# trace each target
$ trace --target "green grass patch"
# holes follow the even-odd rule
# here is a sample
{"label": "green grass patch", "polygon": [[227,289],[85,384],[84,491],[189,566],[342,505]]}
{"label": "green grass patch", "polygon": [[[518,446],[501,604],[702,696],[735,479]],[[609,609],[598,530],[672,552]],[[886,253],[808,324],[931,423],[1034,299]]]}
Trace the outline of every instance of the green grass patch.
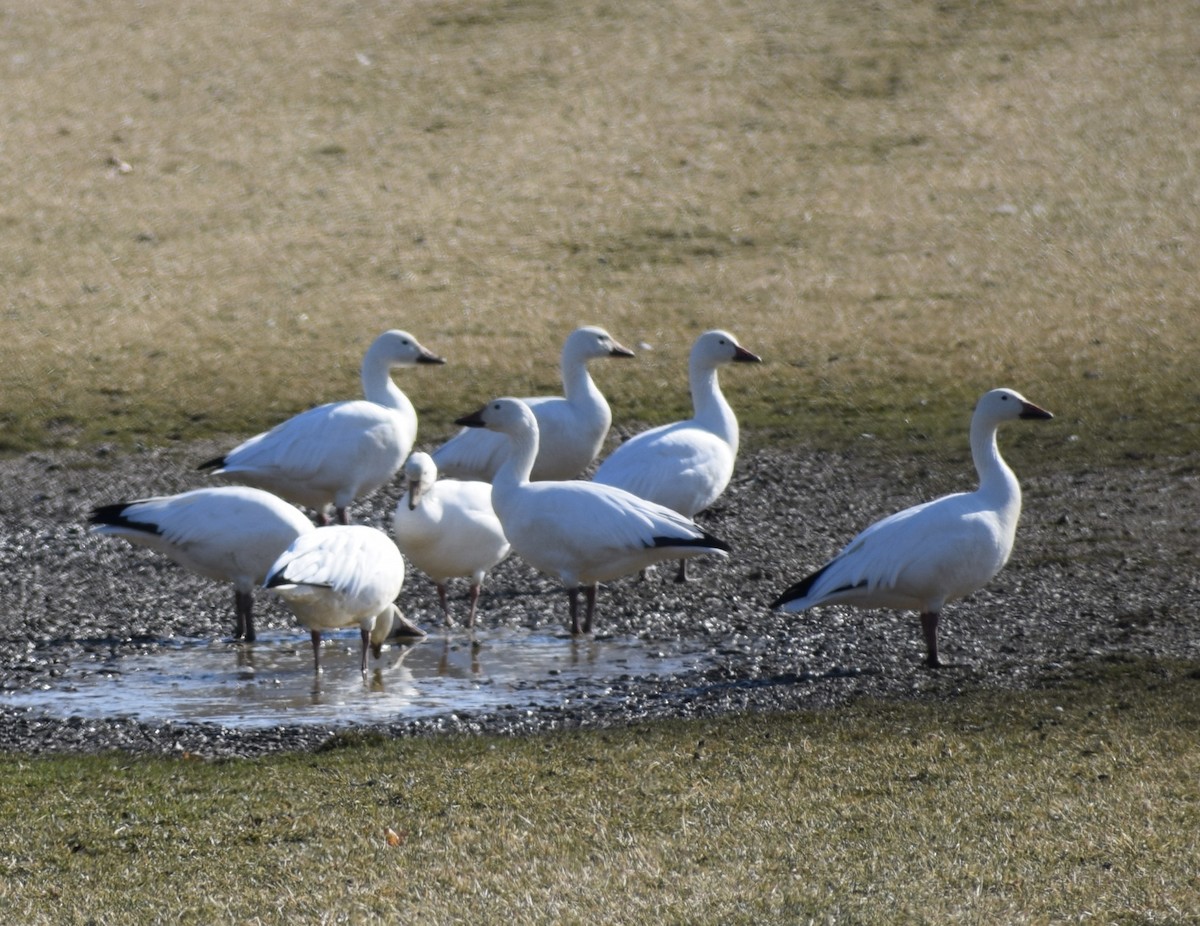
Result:
{"label": "green grass patch", "polygon": [[213,762],[200,757],[134,758],[119,755],[0,759],[0,911],[10,923],[340,921],[693,923],[896,922],[1187,922],[1200,903],[1196,862],[1200,829],[1200,680],[1193,666],[1107,663],[1051,689],[1018,694],[978,693],[940,704],[862,703],[834,712],[742,716],[513,739],[478,737],[385,740],[344,736],[318,754]]}
{"label": "green grass patch", "polygon": [[1197,204],[1189,141],[1200,135],[1194,53],[1200,21],[1179,2],[871,4],[776,0],[751,4],[487,0],[294,7],[261,1],[47,3],[6,13],[0,52],[7,107],[0,190],[1,452],[105,443],[125,447],[217,435],[246,436],[316,402],[357,395],[361,351],[382,328],[407,327],[451,363],[402,375],[429,441],[452,431],[451,420],[493,395],[552,388],[560,340],[578,323],[605,324],[621,341],[653,345],[636,363],[596,371],[620,422],[655,423],[686,408],[685,353],[701,329],[727,325],[768,363],[725,375],[736,408],[755,440],[844,447],[868,433],[906,453],[961,439],[972,402],[984,389],[1009,384],[1057,413],[1059,447],[1096,463],[1194,450],[1200,338],[1195,248]]}

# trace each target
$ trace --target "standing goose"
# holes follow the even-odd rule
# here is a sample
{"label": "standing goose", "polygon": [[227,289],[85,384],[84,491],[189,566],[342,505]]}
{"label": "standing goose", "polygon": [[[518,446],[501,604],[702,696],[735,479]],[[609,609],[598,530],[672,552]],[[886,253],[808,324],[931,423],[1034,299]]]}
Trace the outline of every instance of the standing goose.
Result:
{"label": "standing goose", "polygon": [[362,525],[335,525],[316,529],[300,536],[271,566],[263,585],[283,598],[300,622],[310,630],[316,671],[320,672],[321,632],[359,625],[362,641],[361,669],[366,675],[368,646],[377,658],[383,642],[398,625],[412,636],[424,634],[406,622],[394,602],[400,592],[404,578],[403,558],[390,537],[375,528]]}
{"label": "standing goose", "polygon": [[[575,478],[596,458],[611,425],[611,410],[588,372],[588,362],[597,358],[634,356],[633,352],[619,344],[602,327],[579,327],[567,337],[561,352],[561,371],[565,396],[546,396],[523,399],[533,411],[540,429],[541,439],[531,478],[537,480],[563,480]],[[476,429],[464,429],[436,450],[432,458],[443,477],[490,482],[504,461],[508,449],[503,436]]]}
{"label": "standing goose", "polygon": [[[593,481],[618,487],[692,518],[712,504],[722,494],[731,479],[739,445],[738,420],[719,387],[718,367],[729,362],[761,362],[759,357],[741,347],[731,333],[715,329],[702,334],[693,345],[689,359],[689,381],[694,413],[692,418],[646,430],[620,445],[600,464]],[[680,560],[677,582],[686,581],[686,560]]]}
{"label": "standing goose", "polygon": [[981,485],[974,492],[952,494],[896,513],[864,529],[831,562],[788,589],[773,602],[772,607],[795,613],[819,605],[846,604],[867,608],[911,609],[919,611],[927,648],[927,666],[940,667],[937,640],[939,617],[943,605],[980,589],[1004,567],[1012,550],[1021,507],[1021,491],[1015,475],[1002,459],[997,448],[997,428],[1002,422],[1015,419],[1049,419],[1053,415],[1009,389],[995,389],[982,395],[972,417],[969,445]]}
{"label": "standing goose", "polygon": [[316,529],[296,507],[269,493],[251,487],[227,486],[197,489],[176,495],[113,503],[95,508],[90,518],[93,533],[117,537],[163,554],[185,568],[206,578],[234,584],[236,626],[234,638],[254,641],[253,612],[253,589],[263,582],[271,565],[295,539]]}
{"label": "standing goose", "polygon": [[581,633],[578,609],[579,591],[586,590],[587,608],[582,633],[592,629],[598,583],[639,570],[662,560],[705,554],[727,555],[728,545],[706,533],[688,519],[671,510],[617,488],[586,481],[530,481],[530,475],[538,450],[538,423],[530,408],[518,398],[499,398],[456,423],[469,427],[484,427],[507,437],[511,449],[507,458],[493,479],[492,504],[514,551],[535,568],[558,578],[568,591],[572,633]]}
{"label": "standing goose", "polygon": [[356,498],[370,494],[391,480],[401,467],[414,442],[417,429],[417,416],[411,401],[391,380],[392,367],[445,363],[405,332],[391,329],[377,337],[363,357],[361,377],[365,399],[329,403],[309,409],[248,440],[225,455],[200,465],[231,482],[253,486],[273,493],[289,501],[316,510],[319,523],[329,523],[327,506],[334,505],[338,522],[348,524],[348,508]]}
{"label": "standing goose", "polygon": [[460,576],[470,577],[470,609],[467,626],[473,627],[481,585],[488,572],[509,554],[510,545],[492,506],[490,484],[478,481],[439,480],[436,465],[427,453],[414,452],[404,466],[409,488],[397,505],[393,517],[393,535],[400,550],[418,568],[435,582],[445,619],[450,622],[446,590],[448,578]]}

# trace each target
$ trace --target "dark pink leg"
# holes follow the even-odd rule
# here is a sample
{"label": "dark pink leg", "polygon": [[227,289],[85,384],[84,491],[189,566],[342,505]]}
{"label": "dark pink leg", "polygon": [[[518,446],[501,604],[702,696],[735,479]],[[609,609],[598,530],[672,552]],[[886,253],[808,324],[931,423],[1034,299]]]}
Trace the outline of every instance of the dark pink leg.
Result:
{"label": "dark pink leg", "polygon": [[586,614],[584,628],[585,633],[592,633],[598,587],[598,583],[594,583],[586,588]]}
{"label": "dark pink leg", "polygon": [[571,631],[574,636],[580,634],[579,612],[579,600],[578,602],[580,587],[574,587],[568,590],[569,602],[569,610],[571,622]]}
{"label": "dark pink leg", "polygon": [[473,584],[470,588],[469,596],[470,609],[469,607],[468,628],[473,628],[476,614],[477,604],[480,594],[480,586]]}
{"label": "dark pink leg", "polygon": [[937,637],[939,618],[939,612],[923,612],[920,617],[927,646],[927,654],[926,665],[932,668],[937,668],[942,665],[939,659]]}

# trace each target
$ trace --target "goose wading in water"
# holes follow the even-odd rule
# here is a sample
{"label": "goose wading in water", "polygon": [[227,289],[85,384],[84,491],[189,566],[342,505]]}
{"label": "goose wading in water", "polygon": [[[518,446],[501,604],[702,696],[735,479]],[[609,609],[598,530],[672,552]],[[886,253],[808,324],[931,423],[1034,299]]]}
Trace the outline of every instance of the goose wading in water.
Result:
{"label": "goose wading in water", "polygon": [[[565,396],[544,396],[523,399],[536,416],[540,432],[539,448],[530,478],[536,480],[563,480],[575,478],[589,466],[599,453],[611,424],[611,409],[590,375],[587,364],[596,358],[633,358],[634,352],[617,343],[603,328],[587,326],[576,329],[565,340],[561,354],[561,370]],[[508,452],[504,436],[483,430],[467,428],[461,431],[433,452],[432,457],[442,477],[490,482],[502,464]]]}
{"label": "goose wading in water", "polygon": [[242,443],[224,456],[207,461],[199,466],[230,482],[254,486],[316,511],[319,524],[329,523],[327,507],[334,506],[338,523],[348,524],[348,509],[355,499],[372,493],[395,477],[411,450],[417,431],[417,414],[410,400],[391,380],[391,368],[444,363],[405,331],[389,330],[375,339],[366,352],[360,370],[365,399],[329,403],[309,409]]}
{"label": "goose wading in water", "polygon": [[[736,417],[720,388],[717,368],[726,363],[761,363],[759,357],[740,346],[736,339],[727,331],[715,330],[703,333],[693,344],[689,358],[689,381],[693,407],[693,418],[649,429],[620,444],[600,465],[592,481],[618,487],[671,509],[690,519],[710,506],[724,492],[732,476],[739,445],[739,430]],[[686,560],[680,560],[676,581],[686,582]]]}
{"label": "goose wading in water", "polygon": [[918,610],[927,647],[927,666],[940,667],[937,638],[939,618],[943,605],[980,589],[1004,567],[1012,550],[1021,507],[1021,491],[1015,475],[999,454],[996,437],[999,424],[1014,419],[1050,419],[1052,415],[1010,389],[995,389],[984,394],[975,408],[970,427],[970,447],[980,483],[976,491],[949,495],[893,514],[862,531],[836,557],[808,577],[786,589],[771,606],[791,613],[822,605],[847,604],[860,607]]}
{"label": "goose wading in water", "polygon": [[[518,398],[499,398],[455,422],[468,427],[483,427],[507,437],[510,447],[509,455],[492,481],[492,504],[514,551],[533,567],[559,579],[568,591],[572,634],[592,631],[598,583],[637,571],[659,561],[706,554],[727,555],[728,545],[698,528],[693,522],[673,511],[615,487],[599,485],[589,481],[529,481],[538,446],[538,424],[530,408]],[[584,590],[588,607],[582,625],[579,618],[579,592]]]}
{"label": "goose wading in water", "polygon": [[450,577],[468,577],[470,581],[470,609],[466,626],[473,628],[481,585],[488,572],[508,555],[511,546],[491,504],[492,486],[487,482],[440,479],[433,459],[426,453],[413,452],[404,466],[408,489],[396,506],[393,516],[393,536],[401,552],[419,569],[435,582],[446,623],[451,623],[447,599],[447,583]]}
{"label": "goose wading in water", "polygon": [[366,675],[368,648],[377,659],[388,636],[424,637],[424,633],[406,620],[394,603],[403,585],[405,570],[402,556],[390,537],[381,531],[365,525],[332,525],[316,529],[297,538],[270,568],[263,585],[280,596],[311,635],[315,671],[320,672],[321,633],[358,625],[362,637],[361,670]]}
{"label": "goose wading in water", "polygon": [[95,508],[90,517],[92,533],[121,538],[164,555],[188,570],[211,580],[233,583],[236,623],[234,639],[255,640],[253,621],[253,590],[262,584],[271,565],[296,538],[316,529],[303,513],[277,496],[251,487],[225,486],[198,489],[180,494],[113,503]]}

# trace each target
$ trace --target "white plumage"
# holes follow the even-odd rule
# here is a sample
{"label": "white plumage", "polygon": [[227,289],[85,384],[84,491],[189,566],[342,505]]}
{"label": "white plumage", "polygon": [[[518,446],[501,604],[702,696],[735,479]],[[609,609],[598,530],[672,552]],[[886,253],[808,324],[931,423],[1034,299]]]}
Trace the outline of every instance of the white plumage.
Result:
{"label": "white plumage", "polygon": [[970,429],[970,445],[980,484],[976,491],[949,495],[893,514],[862,531],[833,560],[780,595],[771,606],[793,612],[831,603],[865,607],[919,610],[927,646],[927,665],[938,667],[937,627],[943,605],[980,589],[1004,567],[1012,551],[1021,508],[1021,491],[1015,475],[999,454],[996,437],[999,424],[1012,419],[1049,419],[1052,415],[1009,389],[995,389],[983,395],[975,408]]}
{"label": "white plumage", "polygon": [[[532,410],[538,422],[541,438],[531,477],[536,480],[562,480],[575,478],[596,458],[611,425],[611,411],[604,397],[591,378],[587,365],[590,360],[608,357],[633,357],[633,352],[619,344],[602,328],[587,326],[575,330],[564,342],[561,355],[561,371],[565,396],[542,396],[522,399]],[[464,429],[436,450],[432,457],[442,477],[490,482],[506,458],[507,446],[504,436],[477,429]]]}
{"label": "white plumage", "polygon": [[485,482],[439,479],[436,465],[428,453],[414,452],[404,466],[408,484],[406,493],[397,504],[393,517],[393,535],[400,550],[418,568],[434,581],[445,618],[450,621],[445,587],[451,577],[470,577],[470,609],[467,625],[473,627],[481,584],[489,571],[509,554],[510,545],[492,506],[491,485]]}
{"label": "white plumage", "polygon": [[538,448],[538,424],[530,408],[521,399],[500,398],[457,422],[468,427],[485,427],[507,437],[511,452],[493,480],[492,503],[514,551],[532,566],[558,578],[569,591],[572,633],[579,633],[578,595],[581,588],[586,590],[587,610],[582,632],[592,630],[597,583],[637,571],[662,560],[710,553],[725,556],[729,547],[676,512],[613,487],[582,481],[530,481],[530,474]]}
{"label": "white plumage", "polygon": [[413,404],[391,379],[392,367],[445,363],[405,332],[391,329],[374,340],[363,358],[361,377],[365,399],[330,403],[307,410],[246,441],[222,457],[200,465],[231,482],[254,486],[316,511],[322,524],[328,522],[326,507],[334,505],[339,523],[348,523],[348,508],[356,498],[370,494],[391,480],[400,469],[416,437],[417,419]]}
{"label": "white plumage", "polygon": [[210,579],[234,584],[236,625],[235,638],[253,641],[253,589],[262,583],[275,560],[299,536],[316,529],[298,509],[274,495],[250,487],[230,486],[198,489],[180,494],[114,503],[94,508],[90,518],[93,533],[120,538],[163,554],[190,571]]}
{"label": "white plumage", "polygon": [[[619,487],[691,518],[711,505],[723,493],[732,476],[739,445],[739,431],[736,417],[719,387],[718,367],[728,362],[761,362],[759,357],[741,347],[731,333],[715,329],[702,334],[693,345],[689,358],[689,381],[694,413],[692,418],[646,430],[620,445],[602,462],[594,477],[596,483]],[[686,580],[685,561],[681,561],[677,581]]]}
{"label": "white plumage", "polygon": [[362,525],[334,525],[316,529],[299,537],[276,561],[269,570],[264,586],[282,597],[298,619],[311,633],[315,669],[320,672],[320,645],[322,632],[358,625],[362,639],[361,671],[366,674],[368,645],[377,657],[381,646],[398,621],[420,634],[405,621],[394,603],[400,592],[404,578],[403,558],[391,538],[375,528]]}

